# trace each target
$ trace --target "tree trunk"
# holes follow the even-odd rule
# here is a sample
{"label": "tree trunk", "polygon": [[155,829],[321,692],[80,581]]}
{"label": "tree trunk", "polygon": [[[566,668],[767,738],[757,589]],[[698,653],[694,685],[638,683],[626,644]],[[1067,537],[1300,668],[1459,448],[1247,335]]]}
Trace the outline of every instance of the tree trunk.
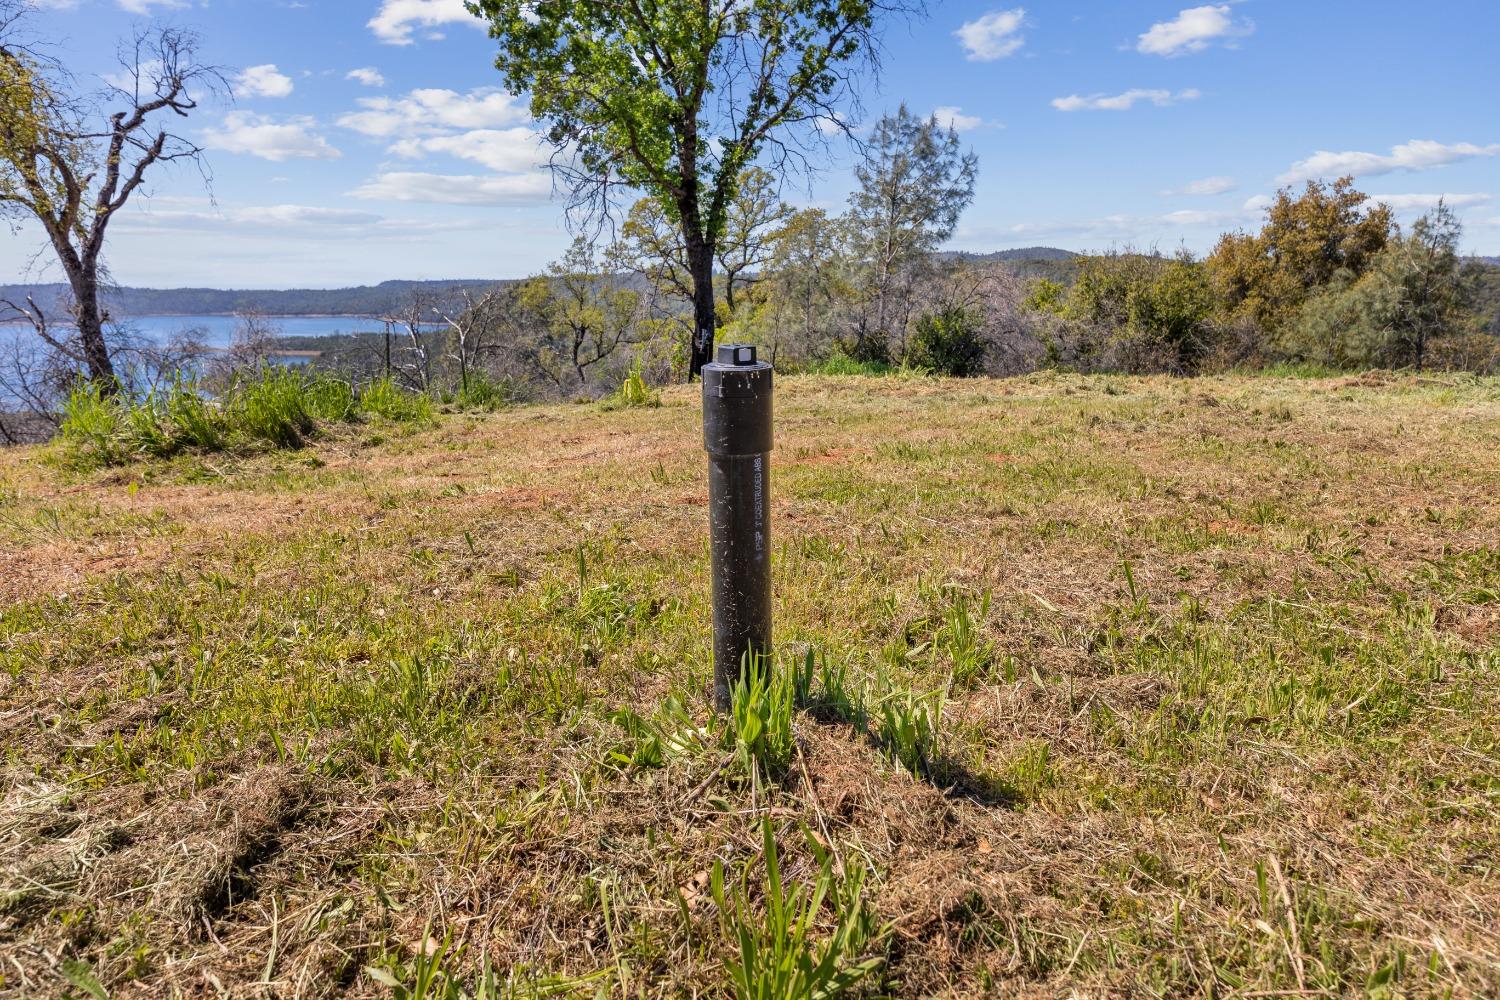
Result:
{"label": "tree trunk", "polygon": [[713,282],[713,247],[700,238],[688,238],[686,247],[690,274],[693,284],[694,328],[691,350],[690,378],[700,375],[702,366],[712,361],[716,326],[715,292]]}
{"label": "tree trunk", "polygon": [[83,355],[89,370],[89,378],[99,386],[102,394],[114,394],[120,388],[104,337],[102,316],[99,303],[97,274],[85,262],[76,273],[68,274],[74,295],[76,312],[75,319]]}

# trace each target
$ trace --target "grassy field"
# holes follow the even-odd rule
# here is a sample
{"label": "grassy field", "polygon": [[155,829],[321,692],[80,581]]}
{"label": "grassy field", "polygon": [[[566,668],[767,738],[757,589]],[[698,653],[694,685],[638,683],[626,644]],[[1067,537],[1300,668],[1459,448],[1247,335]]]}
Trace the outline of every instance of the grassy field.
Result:
{"label": "grassy field", "polygon": [[344,426],[302,451],[166,459],[83,474],[31,449],[0,452],[0,997],[723,996],[814,909],[804,951],[835,961],[852,996],[1497,996],[1500,978],[1500,380],[1374,375],[1340,379],[1142,379],[1041,375],[1009,381],[801,377],[781,381],[773,475],[779,677],[797,676],[794,745],[736,754],[746,731],[708,716],[706,470],[693,391],[669,389],[660,408],[543,407],[440,417],[431,427]]}

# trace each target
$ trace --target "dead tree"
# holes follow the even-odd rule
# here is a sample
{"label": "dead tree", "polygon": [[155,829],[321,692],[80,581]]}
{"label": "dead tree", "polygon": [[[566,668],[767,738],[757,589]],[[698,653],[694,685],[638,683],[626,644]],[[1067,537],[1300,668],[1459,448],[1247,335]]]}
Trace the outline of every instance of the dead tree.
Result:
{"label": "dead tree", "polygon": [[450,359],[459,365],[460,392],[467,396],[470,389],[470,376],[487,348],[487,337],[495,328],[504,307],[504,297],[498,289],[490,289],[477,296],[471,289],[460,289],[458,302],[439,312],[452,334]]}
{"label": "dead tree", "polygon": [[[229,92],[222,72],[197,60],[198,37],[190,32],[170,27],[140,32],[120,52],[125,77],[100,97],[79,94],[64,67],[15,41],[0,37],[0,208],[40,222],[72,291],[70,309],[77,332],[76,351],[68,352],[107,393],[119,388],[104,330],[107,317],[100,297],[106,236],[109,225],[142,186],[149,171],[158,164],[182,161],[202,163],[202,147],[166,127],[173,117],[185,118],[197,108],[202,95]],[[0,0],[0,25],[6,25],[6,9],[23,10],[16,0]],[[32,322],[38,335],[46,338],[46,330]]]}

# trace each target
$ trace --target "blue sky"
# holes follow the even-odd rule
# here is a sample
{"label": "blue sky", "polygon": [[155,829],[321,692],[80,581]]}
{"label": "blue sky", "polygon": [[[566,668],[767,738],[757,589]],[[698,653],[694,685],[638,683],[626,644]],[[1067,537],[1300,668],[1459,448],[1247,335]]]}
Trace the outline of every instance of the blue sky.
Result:
{"label": "blue sky", "polygon": [[[1494,39],[1500,38],[1500,5],[1474,0],[1433,0],[1426,4],[1345,0],[1258,0],[1210,5],[1076,1],[1064,3],[935,3],[923,20],[888,26],[882,75],[865,87],[865,122],[900,103],[952,120],[981,158],[977,194],[951,246],[978,251],[1041,244],[1084,250],[1127,245],[1206,252],[1222,230],[1255,226],[1265,198],[1282,184],[1352,171],[1365,191],[1389,199],[1407,221],[1443,194],[1460,210],[1470,251],[1500,255],[1500,119]],[[155,286],[335,286],[401,278],[522,276],[540,269],[567,245],[561,206],[541,168],[525,103],[499,92],[491,42],[452,0],[46,0],[34,26],[82,79],[97,79],[115,69],[115,44],[136,26],[159,18],[201,32],[205,55],[237,81],[234,103],[207,107],[184,126],[209,148],[210,189],[191,168],[159,173],[139,203],[114,223],[108,258],[117,282]],[[56,279],[35,229],[24,229],[0,243],[0,278]],[[840,153],[817,177],[788,182],[788,200],[838,209],[848,192],[850,153]]]}

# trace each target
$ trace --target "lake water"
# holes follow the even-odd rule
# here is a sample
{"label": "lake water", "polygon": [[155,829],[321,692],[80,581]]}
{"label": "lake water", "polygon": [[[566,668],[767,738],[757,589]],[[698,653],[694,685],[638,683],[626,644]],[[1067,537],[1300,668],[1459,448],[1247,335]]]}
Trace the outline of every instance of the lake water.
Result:
{"label": "lake water", "polygon": [[[237,316],[147,316],[122,318],[121,323],[154,342],[164,343],[183,331],[196,329],[207,345],[213,347],[227,347],[239,322]],[[381,331],[384,327],[378,319],[344,316],[292,316],[288,317],[264,317],[279,334],[286,336],[318,336]]]}
{"label": "lake water", "polygon": [[[229,345],[234,331],[240,322],[237,317],[220,315],[200,316],[173,316],[117,317],[119,323],[154,343],[165,343],[184,331],[196,330],[207,346],[223,348]],[[289,316],[285,317],[266,317],[266,321],[280,334],[286,336],[316,336],[383,331],[383,326],[379,320],[365,317],[339,316]],[[5,335],[29,334],[31,329],[23,324],[0,323],[0,340],[6,339]]]}

